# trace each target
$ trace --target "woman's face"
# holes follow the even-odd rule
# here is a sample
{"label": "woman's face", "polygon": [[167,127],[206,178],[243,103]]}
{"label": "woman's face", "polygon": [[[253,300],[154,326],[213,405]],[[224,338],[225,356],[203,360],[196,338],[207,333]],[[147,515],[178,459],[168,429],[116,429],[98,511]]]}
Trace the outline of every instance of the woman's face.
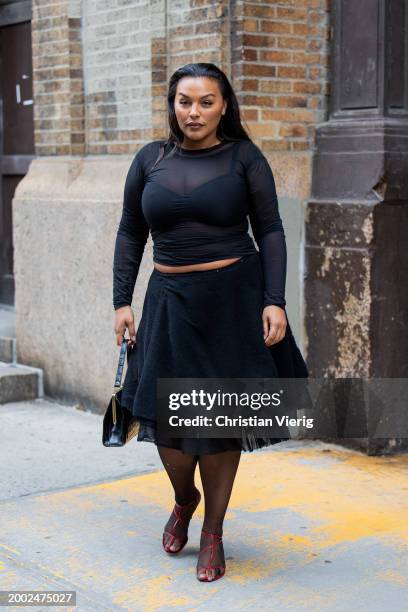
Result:
{"label": "woman's face", "polygon": [[[177,120],[180,128],[184,135],[183,145],[193,146],[198,143],[203,147],[211,146],[219,142],[216,136],[217,127],[226,108],[227,104],[222,97],[217,80],[206,77],[184,77],[177,82],[176,94],[174,103]],[[188,124],[198,124],[197,127]]]}

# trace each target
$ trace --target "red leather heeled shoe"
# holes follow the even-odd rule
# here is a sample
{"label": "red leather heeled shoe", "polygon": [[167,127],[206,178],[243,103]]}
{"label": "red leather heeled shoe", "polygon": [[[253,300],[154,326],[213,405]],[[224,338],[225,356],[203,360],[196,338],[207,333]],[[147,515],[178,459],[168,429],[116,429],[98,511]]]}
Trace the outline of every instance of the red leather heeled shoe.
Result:
{"label": "red leather heeled shoe", "polygon": [[[226,568],[225,565],[213,565],[211,564],[214,557],[215,549],[216,546],[222,546],[222,535],[208,532],[202,529],[202,533],[211,538],[211,540],[209,544],[200,549],[200,556],[205,550],[210,550],[209,560],[205,566],[200,566],[197,562],[197,578],[199,581],[210,582],[221,578],[225,573]],[[214,578],[208,578],[207,570],[212,570],[214,573]],[[203,576],[199,576],[203,571],[205,572]]]}
{"label": "red leather heeled shoe", "polygon": [[[200,502],[201,498],[201,494],[199,490],[197,490],[197,496],[193,501],[187,504],[181,505],[176,502],[169,521],[173,520],[171,527],[164,530],[162,540],[163,549],[168,553],[173,554],[179,553],[185,546],[188,540],[187,530],[193,514]],[[184,538],[179,532],[177,535],[177,528],[181,528],[180,527],[186,531]]]}

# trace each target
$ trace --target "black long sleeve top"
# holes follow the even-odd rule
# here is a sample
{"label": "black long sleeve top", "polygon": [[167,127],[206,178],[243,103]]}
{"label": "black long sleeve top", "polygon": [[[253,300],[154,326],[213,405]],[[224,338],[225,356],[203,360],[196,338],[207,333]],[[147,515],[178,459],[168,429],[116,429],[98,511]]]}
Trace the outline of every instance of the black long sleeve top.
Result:
{"label": "black long sleeve top", "polygon": [[264,307],[271,304],[286,307],[285,292],[287,261],[285,234],[280,216],[273,173],[267,160],[258,146],[250,140],[226,141],[204,149],[187,149],[174,144],[167,144],[162,159],[157,163],[159,148],[166,141],[156,140],[142,146],[131,163],[125,183],[122,214],[117,233],[113,261],[113,304],[115,309],[131,304],[134,288],[149,232],[152,236],[154,262],[172,266],[193,264],[243,256],[256,252],[255,244],[248,231],[248,215],[261,258],[264,280]]}

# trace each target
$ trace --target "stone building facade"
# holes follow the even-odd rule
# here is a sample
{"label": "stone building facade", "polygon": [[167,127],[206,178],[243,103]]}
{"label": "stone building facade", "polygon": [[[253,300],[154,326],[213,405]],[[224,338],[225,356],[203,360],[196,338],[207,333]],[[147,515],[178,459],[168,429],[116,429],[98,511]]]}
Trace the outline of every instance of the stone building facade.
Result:
{"label": "stone building facade", "polygon": [[[229,76],[239,101],[245,127],[267,157],[274,173],[288,247],[287,310],[290,322],[313,377],[408,377],[408,258],[404,244],[408,222],[408,5],[404,0],[189,0],[0,0],[0,95],[2,99],[0,231],[0,304],[6,302],[16,311],[17,361],[43,369],[46,395],[103,411],[111,389],[118,353],[113,329],[112,272],[114,241],[121,213],[124,180],[133,156],[145,142],[167,136],[166,92],[169,78],[175,69],[189,62],[212,61]],[[136,286],[133,305],[138,325],[147,281],[152,269],[152,246],[149,238]],[[406,438],[361,441],[367,450],[406,448]]]}
{"label": "stone building facade", "polygon": [[[166,96],[168,79],[176,68],[188,62],[214,61],[229,77],[237,95],[246,129],[268,158],[274,173],[288,245],[287,302],[291,326],[306,355],[307,341],[304,332],[303,273],[305,204],[310,191],[316,125],[326,120],[330,90],[330,2],[326,0],[236,0],[38,0],[31,8],[35,156],[24,179],[19,183],[13,202],[15,298],[18,360],[44,369],[46,394],[102,410],[112,387],[118,352],[113,331],[112,286],[112,262],[115,234],[120,217],[125,175],[136,150],[147,141],[167,136]],[[140,316],[147,279],[152,269],[151,237],[149,238],[134,294],[136,325]]]}

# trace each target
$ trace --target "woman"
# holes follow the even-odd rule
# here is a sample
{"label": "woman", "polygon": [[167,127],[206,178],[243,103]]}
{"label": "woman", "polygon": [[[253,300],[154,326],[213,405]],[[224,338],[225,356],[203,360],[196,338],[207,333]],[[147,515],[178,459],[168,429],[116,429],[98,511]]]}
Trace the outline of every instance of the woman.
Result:
{"label": "woman", "polygon": [[[285,312],[286,252],[285,236],[279,213],[273,174],[263,153],[250,139],[241,123],[237,99],[225,74],[212,63],[187,64],[177,70],[170,79],[168,95],[169,136],[166,141],[151,141],[139,150],[130,167],[125,184],[123,211],[116,239],[113,270],[114,284],[115,332],[120,345],[128,328],[131,349],[121,401],[137,418],[140,425],[137,439],[155,443],[174,490],[175,506],[163,532],[163,548],[168,553],[178,553],[186,545],[189,522],[202,497],[194,482],[195,470],[198,462],[205,499],[205,513],[197,565],[197,579],[210,582],[225,574],[225,562],[222,540],[223,524],[241,453],[281,441],[275,438],[176,439],[163,436],[156,428],[156,381],[158,377],[202,378],[307,376],[307,369],[291,333]],[[131,303],[134,287],[149,231],[153,240],[153,271],[149,279],[140,322],[136,335]],[[259,251],[249,234],[247,214]]]}

